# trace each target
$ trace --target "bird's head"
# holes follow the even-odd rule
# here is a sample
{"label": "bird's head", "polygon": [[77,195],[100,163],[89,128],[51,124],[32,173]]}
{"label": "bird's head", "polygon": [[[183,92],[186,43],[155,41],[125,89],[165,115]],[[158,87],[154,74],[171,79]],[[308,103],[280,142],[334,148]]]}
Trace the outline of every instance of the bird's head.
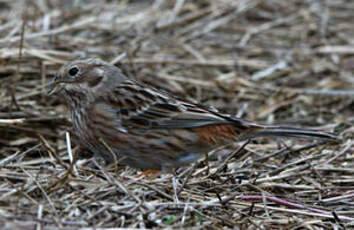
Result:
{"label": "bird's head", "polygon": [[87,59],[81,59],[70,62],[62,66],[57,73],[53,80],[48,86],[48,93],[51,94],[58,92],[63,92],[65,96],[76,97],[84,95],[87,97],[96,97],[101,95],[110,90],[123,81],[127,79],[122,73],[119,68],[109,63],[105,62],[100,59],[96,58],[89,58]]}

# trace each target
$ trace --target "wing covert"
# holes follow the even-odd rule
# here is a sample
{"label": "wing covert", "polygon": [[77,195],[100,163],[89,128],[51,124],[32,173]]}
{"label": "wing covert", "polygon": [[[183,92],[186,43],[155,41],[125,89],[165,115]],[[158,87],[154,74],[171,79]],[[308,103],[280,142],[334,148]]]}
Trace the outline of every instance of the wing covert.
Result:
{"label": "wing covert", "polygon": [[194,104],[179,100],[154,89],[129,81],[122,84],[115,89],[114,94],[108,94],[104,100],[109,102],[110,106],[114,109],[118,117],[122,121],[122,126],[130,128],[168,128],[172,129],[181,128],[192,128],[210,125],[228,124],[233,123],[230,121],[212,111]]}

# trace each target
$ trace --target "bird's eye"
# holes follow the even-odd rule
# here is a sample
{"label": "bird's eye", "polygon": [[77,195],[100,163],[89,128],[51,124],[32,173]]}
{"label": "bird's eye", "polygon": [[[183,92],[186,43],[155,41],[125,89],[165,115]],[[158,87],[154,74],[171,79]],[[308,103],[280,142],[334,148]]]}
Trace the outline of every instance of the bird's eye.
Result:
{"label": "bird's eye", "polygon": [[75,67],[70,68],[68,72],[70,76],[74,77],[79,71],[78,67],[75,66]]}

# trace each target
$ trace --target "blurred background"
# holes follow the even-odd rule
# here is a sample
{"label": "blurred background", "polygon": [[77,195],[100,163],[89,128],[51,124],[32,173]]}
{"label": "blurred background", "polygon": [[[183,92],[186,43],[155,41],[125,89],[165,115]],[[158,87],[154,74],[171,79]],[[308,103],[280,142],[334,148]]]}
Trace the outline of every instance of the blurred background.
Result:
{"label": "blurred background", "polygon": [[[314,229],[325,229],[337,225],[341,227],[354,226],[354,148],[353,144],[354,102],[354,2],[349,0],[294,0],[290,1],[272,0],[172,0],[80,1],[40,0],[36,1],[0,0],[0,224],[5,229],[12,229],[16,226],[32,226],[54,228],[61,227],[171,227],[263,229],[309,226]],[[211,106],[246,119],[268,124],[275,123],[310,127],[337,132],[344,142],[336,145],[323,145],[301,141],[284,141],[264,140],[254,141],[232,159],[218,158],[208,164],[202,161],[193,166],[177,170],[179,191],[173,195],[170,175],[162,175],[156,178],[136,178],[137,171],[133,169],[89,165],[91,154],[72,143],[76,167],[72,166],[65,134],[70,128],[64,100],[56,96],[48,96],[44,88],[64,62],[83,57],[99,57],[120,67],[129,78],[145,82],[184,98]],[[267,205],[265,196],[279,198],[303,205],[302,209],[283,202],[270,201]],[[223,198],[231,198],[225,203],[221,202]]]}

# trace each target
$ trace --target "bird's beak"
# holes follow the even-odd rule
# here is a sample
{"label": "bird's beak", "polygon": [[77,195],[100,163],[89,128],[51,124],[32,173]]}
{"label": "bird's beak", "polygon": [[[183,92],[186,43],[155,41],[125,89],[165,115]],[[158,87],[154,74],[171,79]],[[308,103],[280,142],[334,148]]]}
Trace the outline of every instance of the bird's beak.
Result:
{"label": "bird's beak", "polygon": [[58,79],[59,78],[55,77],[54,78],[51,83],[50,82],[47,86],[47,92],[50,96],[51,95],[55,93],[60,91],[63,87],[61,83]]}

